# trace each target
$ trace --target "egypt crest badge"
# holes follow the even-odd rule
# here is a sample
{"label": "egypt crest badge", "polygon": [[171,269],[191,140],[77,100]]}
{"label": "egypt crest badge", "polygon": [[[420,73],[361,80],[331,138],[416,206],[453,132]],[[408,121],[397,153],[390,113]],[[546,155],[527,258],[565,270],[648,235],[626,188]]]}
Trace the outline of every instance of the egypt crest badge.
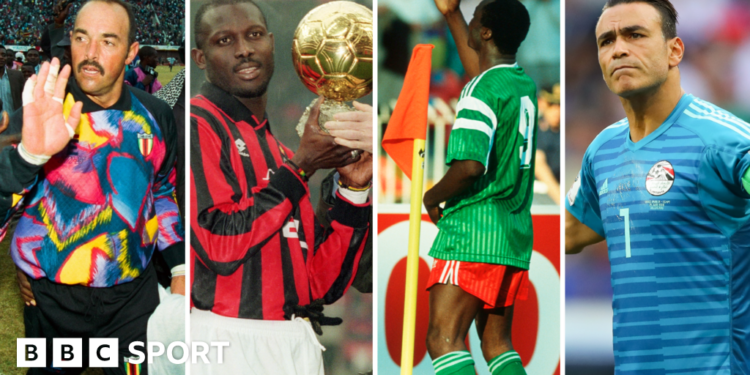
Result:
{"label": "egypt crest badge", "polygon": [[149,156],[153,148],[153,134],[139,133],[138,136],[138,144],[140,152],[144,156]]}
{"label": "egypt crest badge", "polygon": [[658,196],[664,195],[670,190],[674,183],[675,177],[675,172],[671,163],[667,161],[660,161],[651,168],[646,178],[646,189],[651,195]]}

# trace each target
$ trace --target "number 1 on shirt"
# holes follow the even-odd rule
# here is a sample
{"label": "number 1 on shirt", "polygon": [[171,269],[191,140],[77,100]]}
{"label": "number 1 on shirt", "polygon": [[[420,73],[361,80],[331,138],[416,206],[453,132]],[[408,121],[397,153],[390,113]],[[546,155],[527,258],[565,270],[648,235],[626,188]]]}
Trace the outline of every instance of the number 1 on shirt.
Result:
{"label": "number 1 on shirt", "polygon": [[620,209],[620,216],[624,217],[625,225],[625,238],[626,254],[626,258],[630,258],[631,257],[630,234],[630,230],[629,209],[627,208],[625,209]]}

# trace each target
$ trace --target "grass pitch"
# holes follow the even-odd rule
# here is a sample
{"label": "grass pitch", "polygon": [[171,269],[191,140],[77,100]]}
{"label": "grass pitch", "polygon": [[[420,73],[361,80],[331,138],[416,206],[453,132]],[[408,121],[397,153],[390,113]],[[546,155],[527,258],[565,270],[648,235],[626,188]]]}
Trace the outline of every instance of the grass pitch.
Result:
{"label": "grass pitch", "polygon": [[185,68],[185,66],[175,65],[170,73],[169,65],[160,65],[155,69],[158,73],[158,80],[164,85],[171,81],[175,75]]}

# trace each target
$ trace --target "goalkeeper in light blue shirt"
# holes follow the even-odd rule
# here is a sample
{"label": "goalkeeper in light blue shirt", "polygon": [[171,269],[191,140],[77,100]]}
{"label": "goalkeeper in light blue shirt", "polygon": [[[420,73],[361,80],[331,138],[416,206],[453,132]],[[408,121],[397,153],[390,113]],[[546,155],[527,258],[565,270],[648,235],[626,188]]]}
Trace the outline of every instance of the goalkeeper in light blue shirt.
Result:
{"label": "goalkeeper in light blue shirt", "polygon": [[748,167],[750,163],[750,125],[712,104],[685,93],[681,88],[679,66],[686,48],[676,33],[677,13],[669,0],[608,0],[596,28],[599,60],[604,79],[610,90],[619,96],[627,117],[603,130],[587,149],[578,178],[567,195],[566,234],[566,252],[578,253],[587,245],[607,240],[613,291],[615,373],[620,374],[745,374],[750,373],[750,202]]}

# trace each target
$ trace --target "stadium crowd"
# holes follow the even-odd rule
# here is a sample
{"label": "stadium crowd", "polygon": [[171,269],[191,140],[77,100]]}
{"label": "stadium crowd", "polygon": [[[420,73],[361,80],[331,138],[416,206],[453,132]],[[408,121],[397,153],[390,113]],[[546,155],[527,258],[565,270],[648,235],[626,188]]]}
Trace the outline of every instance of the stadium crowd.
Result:
{"label": "stadium crowd", "polygon": [[[54,21],[54,8],[51,0],[5,0],[0,3],[0,24],[2,44],[7,45],[27,45],[32,46],[39,45],[44,29]],[[155,45],[179,45],[184,38],[184,0],[130,0],[136,11],[136,24],[140,26],[137,31],[136,39],[140,44]],[[68,14],[75,14],[82,2],[78,0],[74,0]],[[65,24],[66,31],[70,30],[74,21],[73,17],[68,17]]]}

